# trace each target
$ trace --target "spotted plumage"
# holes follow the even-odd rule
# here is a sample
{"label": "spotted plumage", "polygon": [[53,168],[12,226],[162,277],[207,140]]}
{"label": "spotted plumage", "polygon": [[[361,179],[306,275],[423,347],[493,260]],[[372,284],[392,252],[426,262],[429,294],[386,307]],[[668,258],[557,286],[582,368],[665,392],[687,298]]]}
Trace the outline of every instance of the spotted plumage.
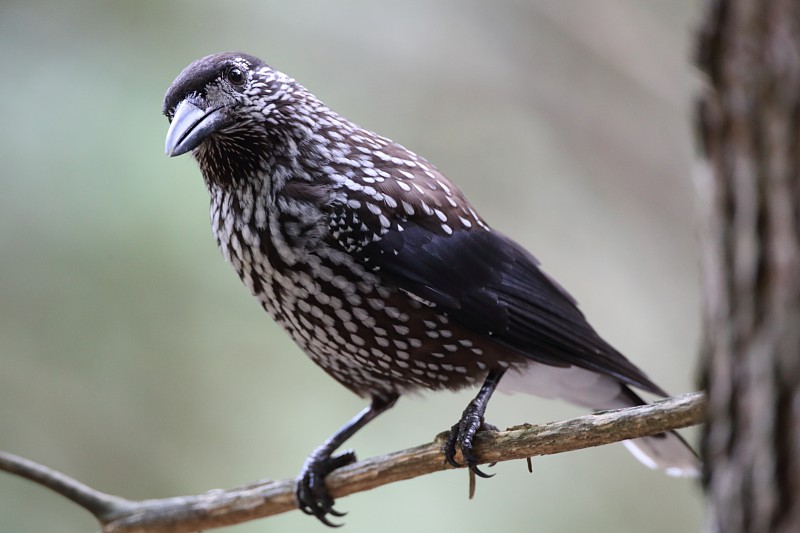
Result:
{"label": "spotted plumage", "polygon": [[[629,385],[660,395],[665,392],[593,331],[571,297],[539,268],[538,262],[518,244],[489,227],[458,189],[429,162],[397,143],[358,126],[334,112],[294,80],[247,54],[223,53],[197,60],[181,73],[167,92],[163,110],[171,122],[166,145],[170,156],[191,151],[198,162],[211,198],[211,225],[223,255],[266,310],[319,366],[350,390],[372,400],[372,404],[310,455],[297,482],[299,507],[329,524],[327,514],[336,516],[323,477],[342,462],[331,455],[354,432],[391,405],[402,394],[421,389],[454,389],[483,383],[481,391],[453,428],[444,455],[453,465],[456,446],[461,448],[466,464],[480,475],[471,446],[490,396],[506,374],[508,383],[536,383],[537,392],[597,409],[642,404]],[[652,465],[683,473],[697,470],[696,457],[676,434],[636,441],[632,446]],[[570,378],[549,379],[551,374]]]}

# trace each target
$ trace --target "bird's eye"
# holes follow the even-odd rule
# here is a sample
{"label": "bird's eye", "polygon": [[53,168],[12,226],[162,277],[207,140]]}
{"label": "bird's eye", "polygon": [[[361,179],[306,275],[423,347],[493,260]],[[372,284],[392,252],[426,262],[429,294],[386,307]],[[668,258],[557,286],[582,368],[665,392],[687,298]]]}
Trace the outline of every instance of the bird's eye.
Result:
{"label": "bird's eye", "polygon": [[244,84],[246,79],[244,72],[240,68],[236,67],[232,67],[227,70],[225,75],[227,80],[234,86],[240,86]]}

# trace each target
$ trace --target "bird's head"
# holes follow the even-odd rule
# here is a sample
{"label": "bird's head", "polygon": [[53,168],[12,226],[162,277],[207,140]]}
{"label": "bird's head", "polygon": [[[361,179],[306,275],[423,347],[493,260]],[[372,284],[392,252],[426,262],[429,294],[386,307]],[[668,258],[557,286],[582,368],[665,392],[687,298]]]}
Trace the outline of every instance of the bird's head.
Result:
{"label": "bird's head", "polygon": [[163,104],[163,112],[171,122],[166,139],[165,152],[171,156],[178,156],[195,149],[211,136],[235,125],[248,121],[248,116],[254,107],[253,100],[256,85],[260,85],[257,74],[264,64],[259,58],[239,53],[221,53],[204,57],[192,63],[181,72],[168,89]]}
{"label": "bird's head", "polygon": [[271,166],[274,158],[283,153],[296,151],[296,144],[309,137],[318,113],[325,109],[324,105],[293,79],[272,68],[256,57],[238,52],[226,52],[207,56],[192,63],[182,71],[170,86],[164,98],[163,111],[171,123],[166,137],[165,150],[170,157],[193,152],[207,181],[216,184],[239,183],[243,180],[260,180],[265,170]]}

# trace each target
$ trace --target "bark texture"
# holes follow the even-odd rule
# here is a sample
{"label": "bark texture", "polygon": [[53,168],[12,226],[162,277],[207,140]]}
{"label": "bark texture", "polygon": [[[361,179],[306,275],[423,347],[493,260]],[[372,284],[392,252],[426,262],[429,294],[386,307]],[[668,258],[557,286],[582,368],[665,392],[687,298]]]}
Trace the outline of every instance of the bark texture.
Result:
{"label": "bark texture", "polygon": [[703,256],[705,339],[703,373],[709,396],[709,422],[704,433],[705,481],[709,499],[708,531],[727,532],[800,531],[800,177],[800,4],[797,0],[715,0],[708,3],[700,35],[698,62],[709,82],[696,111],[703,161],[697,176]]}

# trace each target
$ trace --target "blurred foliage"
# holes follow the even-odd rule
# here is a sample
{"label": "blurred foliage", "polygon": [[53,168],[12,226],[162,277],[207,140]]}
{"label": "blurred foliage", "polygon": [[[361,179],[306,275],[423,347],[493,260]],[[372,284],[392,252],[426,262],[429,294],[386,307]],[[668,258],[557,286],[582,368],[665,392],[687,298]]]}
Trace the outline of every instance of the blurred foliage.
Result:
{"label": "blurred foliage", "polygon": [[[633,0],[376,2],[361,0],[113,2],[0,2],[0,156],[3,188],[0,205],[0,447],[52,466],[100,489],[129,498],[164,497],[241,484],[261,477],[294,477],[307,453],[364,405],[305,358],[260,309],[218,254],[210,233],[206,192],[190,157],[171,160],[162,155],[167,122],[160,114],[161,98],[172,79],[191,59],[230,48],[256,54],[293,76],[346,116],[423,154],[460,185],[492,224],[527,245],[579,300],[597,329],[671,392],[693,390],[698,327],[697,254],[692,228],[690,107],[694,81],[688,58],[696,6],[690,1],[640,3]],[[476,500],[467,501],[467,474],[450,471],[340,500],[349,532],[435,530],[674,532],[699,529],[702,502],[696,485],[641,468],[619,445],[535,460],[532,476],[521,463],[499,465],[497,478],[479,483]],[[351,441],[362,457],[425,442],[455,421],[473,391],[405,399]],[[96,530],[90,515],[38,486],[0,473],[0,532]],[[496,425],[552,420],[580,413],[569,406],[527,398],[499,396],[487,414]],[[296,512],[236,527],[232,531],[322,531],[315,521]]]}

